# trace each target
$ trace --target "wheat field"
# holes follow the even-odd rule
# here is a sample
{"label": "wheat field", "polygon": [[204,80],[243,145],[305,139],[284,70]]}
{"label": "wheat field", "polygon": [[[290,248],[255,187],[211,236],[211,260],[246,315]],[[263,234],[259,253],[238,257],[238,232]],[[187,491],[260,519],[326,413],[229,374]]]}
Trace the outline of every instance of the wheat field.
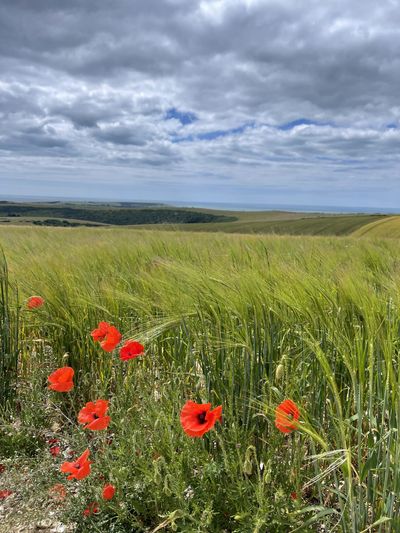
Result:
{"label": "wheat field", "polygon": [[[262,533],[312,531],[359,533],[400,531],[400,391],[399,384],[400,336],[400,261],[397,240],[315,237],[260,236],[86,228],[75,229],[11,227],[0,229],[0,242],[5,258],[2,262],[0,313],[1,403],[0,460],[12,472],[22,460],[35,474],[35,492],[44,496],[55,483],[65,484],[67,497],[56,509],[57,516],[76,531],[145,532],[164,531]],[[179,413],[186,400],[222,405],[222,421],[200,439],[189,438],[181,428]],[[103,320],[120,329],[124,340],[134,339],[146,346],[144,355],[128,362],[101,350],[89,334]],[[107,431],[89,435],[76,423],[78,413],[85,403],[99,398],[109,399],[111,423]],[[59,467],[71,449],[79,453],[89,447],[93,462],[91,475],[80,482],[66,481]],[[300,408],[299,428],[285,436],[274,423],[276,405],[289,397]],[[75,372],[75,387],[69,394],[55,393],[47,389],[47,378],[57,367],[71,366]],[[101,504],[99,514],[84,516],[86,502],[99,501],[99,491],[106,480],[116,486],[116,497]],[[16,483],[8,488],[0,474],[0,490],[10,488],[21,507],[32,498],[31,491]],[[39,294],[46,302],[39,310],[27,311],[26,299]],[[57,440],[62,451],[57,458],[48,453],[48,439]],[[4,514],[7,531],[12,531],[15,513]]]}

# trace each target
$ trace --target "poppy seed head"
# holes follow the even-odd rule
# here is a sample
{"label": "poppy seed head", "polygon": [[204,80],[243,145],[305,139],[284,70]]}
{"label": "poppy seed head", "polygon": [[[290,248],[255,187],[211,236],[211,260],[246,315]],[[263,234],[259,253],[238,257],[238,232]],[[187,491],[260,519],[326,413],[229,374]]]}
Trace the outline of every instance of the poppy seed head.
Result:
{"label": "poppy seed head", "polygon": [[199,423],[204,424],[205,422],[207,412],[205,411],[202,412],[197,415],[197,416]]}

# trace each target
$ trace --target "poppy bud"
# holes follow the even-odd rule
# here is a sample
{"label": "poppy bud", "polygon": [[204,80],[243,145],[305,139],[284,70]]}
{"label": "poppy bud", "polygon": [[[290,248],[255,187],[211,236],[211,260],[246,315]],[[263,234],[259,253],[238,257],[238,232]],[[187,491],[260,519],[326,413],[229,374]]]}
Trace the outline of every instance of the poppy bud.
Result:
{"label": "poppy bud", "polygon": [[280,381],[283,377],[284,373],[284,365],[280,363],[277,367],[276,369],[275,376],[276,381]]}
{"label": "poppy bud", "polygon": [[262,479],[263,483],[268,484],[270,483],[271,479],[271,462],[269,459],[266,464],[264,466],[263,473],[263,477]]}
{"label": "poppy bud", "polygon": [[252,465],[251,460],[247,459],[246,459],[243,466],[243,471],[245,474],[250,476],[252,472]]}
{"label": "poppy bud", "polygon": [[245,455],[245,459],[243,467],[243,472],[247,475],[251,475],[252,473],[252,455],[256,456],[256,451],[254,446],[250,445],[247,449]]}

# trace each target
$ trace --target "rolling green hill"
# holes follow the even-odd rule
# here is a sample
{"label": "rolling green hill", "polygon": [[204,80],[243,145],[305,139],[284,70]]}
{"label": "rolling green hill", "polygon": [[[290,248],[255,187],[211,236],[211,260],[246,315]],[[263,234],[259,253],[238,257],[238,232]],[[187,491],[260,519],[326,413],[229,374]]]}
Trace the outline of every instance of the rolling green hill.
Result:
{"label": "rolling green hill", "polygon": [[119,226],[127,226],[131,228],[156,229],[175,231],[239,233],[248,234],[307,235],[344,235],[394,237],[398,236],[398,217],[374,214],[331,214],[276,211],[231,211],[196,208],[177,208],[168,206],[131,203],[114,203],[104,204],[91,202],[87,203],[58,202],[50,203],[26,203],[0,202],[0,224],[9,225],[25,225],[69,227],[98,225],[106,227]]}
{"label": "rolling green hill", "polygon": [[393,216],[378,220],[362,226],[356,230],[353,234],[354,236],[371,237],[375,237],[379,238],[383,237],[390,238],[400,238],[400,216]]}
{"label": "rolling green hill", "polygon": [[[266,212],[262,215],[255,216],[247,213],[237,213],[238,220],[227,223],[200,224],[190,225],[186,224],[176,225],[164,225],[162,229],[189,231],[220,232],[228,233],[294,235],[338,235],[351,235],[354,231],[363,226],[384,219],[385,215],[330,215],[295,213],[288,213]],[[146,228],[151,229],[158,229],[147,225]]]}

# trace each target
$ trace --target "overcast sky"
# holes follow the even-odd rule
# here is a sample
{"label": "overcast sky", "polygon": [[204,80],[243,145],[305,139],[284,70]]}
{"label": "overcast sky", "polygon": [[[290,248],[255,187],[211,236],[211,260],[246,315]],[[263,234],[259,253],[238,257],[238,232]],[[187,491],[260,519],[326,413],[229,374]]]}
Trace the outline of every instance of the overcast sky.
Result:
{"label": "overcast sky", "polygon": [[0,195],[14,194],[137,200],[166,200],[400,207],[400,5],[398,0],[304,0],[0,0]]}

